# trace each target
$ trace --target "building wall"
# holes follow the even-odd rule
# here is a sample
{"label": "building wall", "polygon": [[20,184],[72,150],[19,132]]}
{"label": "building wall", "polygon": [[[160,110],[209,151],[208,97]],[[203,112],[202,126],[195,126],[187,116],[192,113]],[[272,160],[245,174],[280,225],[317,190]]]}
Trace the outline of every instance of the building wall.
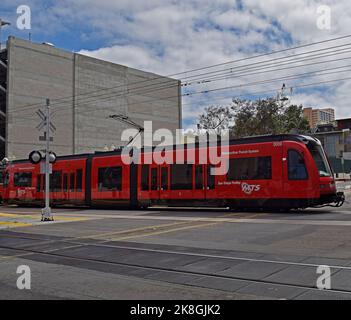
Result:
{"label": "building wall", "polygon": [[[180,85],[178,81],[107,62],[81,55],[75,55],[75,97],[76,131],[74,144],[78,153],[100,149],[105,145],[109,146],[113,145],[117,146],[126,144],[119,141],[123,130],[128,128],[128,124],[108,118],[113,114],[121,114],[129,116],[132,120],[142,126],[145,120],[153,121],[153,130],[167,128],[173,132],[181,126],[180,100],[179,91]],[[100,89],[113,87],[113,89],[94,93],[92,99],[87,99],[86,95]]]}
{"label": "building wall", "polygon": [[335,122],[337,122],[337,126],[339,130],[350,129],[351,129],[351,118],[346,118],[348,119],[340,119]]}
{"label": "building wall", "polygon": [[[43,149],[44,143],[39,141],[39,132],[36,128],[41,119],[35,113],[40,107],[43,111],[46,103],[46,98],[55,99],[62,97],[71,97],[73,93],[73,54],[45,45],[39,45],[13,38],[9,38],[8,45],[8,83],[7,114],[7,131],[6,152],[7,156],[19,158],[27,157],[30,151],[38,149]],[[68,99],[66,106],[71,113],[66,113],[59,119],[52,119],[57,128],[54,140],[53,149],[60,154],[67,154],[72,153],[73,120],[72,118],[72,99]]]}
{"label": "building wall", "polygon": [[312,116],[313,112],[312,113],[312,108],[304,108],[303,111],[304,117],[308,120],[310,128],[313,128],[313,120]]}
{"label": "building wall", "polygon": [[[180,82],[175,80],[89,57],[64,51],[47,45],[35,44],[26,41],[13,38],[9,38],[8,45],[9,65],[8,88],[7,139],[6,148],[7,156],[19,158],[26,158],[31,150],[38,149],[43,149],[43,142],[38,141],[39,133],[36,127],[40,121],[39,117],[35,113],[40,106],[27,106],[38,103],[44,110],[46,98],[50,98],[52,102],[53,115],[52,120],[57,129],[54,135],[53,150],[59,155],[90,152],[101,150],[105,147],[126,145],[120,141],[122,130],[131,127],[123,123],[109,118],[113,114],[122,114],[127,116],[136,123],[142,125],[144,120],[153,120],[153,129],[164,128],[174,131],[181,127],[181,113]],[[67,99],[55,100],[63,97]]]}
{"label": "building wall", "polygon": [[319,124],[326,124],[333,123],[335,120],[335,110],[331,108],[321,109],[306,108],[303,110],[305,118],[309,121],[310,128],[314,128]]}
{"label": "building wall", "polygon": [[[333,169],[335,173],[351,173],[351,160],[349,156],[351,149],[351,135],[350,131],[332,131],[334,132],[318,133],[313,136],[320,140],[329,159]],[[344,158],[342,162],[342,157]]]}

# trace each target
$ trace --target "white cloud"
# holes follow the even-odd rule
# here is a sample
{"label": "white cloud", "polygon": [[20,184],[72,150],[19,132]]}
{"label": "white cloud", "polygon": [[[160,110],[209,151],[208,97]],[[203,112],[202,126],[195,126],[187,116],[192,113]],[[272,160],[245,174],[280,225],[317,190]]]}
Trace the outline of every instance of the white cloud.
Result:
{"label": "white cloud", "polygon": [[[102,0],[98,2],[91,0],[63,0],[56,3],[43,14],[36,16],[37,23],[42,29],[49,25],[48,32],[54,32],[63,26],[68,29],[74,26],[82,29],[82,42],[89,43],[103,39],[106,45],[95,50],[81,50],[81,53],[128,66],[167,75],[250,56],[263,51],[278,50],[287,46],[311,42],[347,34],[350,30],[351,2],[347,0],[326,0],[322,1],[312,0],[244,0],[240,1],[230,0],[117,0]],[[307,94],[299,89],[294,95],[294,101],[308,105],[327,107],[332,106],[336,108],[338,117],[350,116],[347,100],[351,87],[350,82],[334,83],[334,89],[325,93],[317,91]],[[326,69],[328,65],[318,66],[284,71],[230,79],[195,87],[195,90],[207,90],[222,86],[228,86],[273,78],[296,73],[302,73],[311,70]],[[223,103],[223,95],[230,101],[230,95],[236,96],[245,92],[268,91],[282,86],[279,82],[235,89],[210,95],[208,101]],[[188,120],[195,119],[204,105],[204,96],[198,95],[190,99],[184,99],[184,115]],[[321,5],[330,5],[332,10],[332,30],[318,30],[317,25],[318,14],[316,9]],[[308,80],[286,81],[290,86],[327,80],[329,76],[319,76]],[[31,0],[39,7],[37,0]]]}

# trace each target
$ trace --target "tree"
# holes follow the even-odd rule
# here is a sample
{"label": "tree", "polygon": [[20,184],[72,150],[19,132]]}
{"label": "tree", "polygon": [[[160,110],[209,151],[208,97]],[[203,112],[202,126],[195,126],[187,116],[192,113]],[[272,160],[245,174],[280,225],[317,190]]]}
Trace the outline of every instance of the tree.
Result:
{"label": "tree", "polygon": [[270,98],[268,99],[262,99],[254,101],[235,99],[231,108],[233,111],[235,124],[232,129],[232,135],[238,137],[269,134],[279,134],[282,130],[283,124],[281,123],[282,107],[281,105],[277,103],[275,99]]}
{"label": "tree", "polygon": [[235,123],[231,130],[234,137],[240,137],[258,135],[275,134],[304,133],[308,132],[309,128],[308,121],[304,118],[302,105],[298,106],[295,105],[285,106],[275,99],[270,98],[253,101],[243,100],[233,100],[232,108],[234,113],[234,121]]}
{"label": "tree", "polygon": [[[210,130],[214,130],[218,135],[225,129],[230,129],[232,137],[238,138],[247,136],[273,134],[303,133],[307,133],[309,129],[308,121],[303,117],[303,106],[292,105],[286,106],[279,101],[273,98],[268,98],[256,100],[234,99],[231,106],[213,106],[207,107],[199,119],[200,128]],[[235,122],[233,126],[229,126],[231,122]]]}
{"label": "tree", "polygon": [[287,133],[307,133],[310,129],[308,120],[304,117],[303,112],[303,106],[301,105],[299,106],[295,105],[291,105],[286,108],[286,109],[283,116],[283,120],[285,127]]}
{"label": "tree", "polygon": [[199,128],[207,130],[216,134],[221,134],[223,130],[229,128],[230,122],[233,118],[233,115],[230,110],[230,106],[217,106],[211,105],[213,106],[206,107],[204,113],[200,115],[199,120]]}
{"label": "tree", "polygon": [[235,123],[233,127],[231,127],[231,135],[237,137],[242,137],[251,135],[256,129],[259,125],[257,121],[256,114],[256,107],[253,101],[245,100],[234,100],[231,109],[233,113],[234,121]]}

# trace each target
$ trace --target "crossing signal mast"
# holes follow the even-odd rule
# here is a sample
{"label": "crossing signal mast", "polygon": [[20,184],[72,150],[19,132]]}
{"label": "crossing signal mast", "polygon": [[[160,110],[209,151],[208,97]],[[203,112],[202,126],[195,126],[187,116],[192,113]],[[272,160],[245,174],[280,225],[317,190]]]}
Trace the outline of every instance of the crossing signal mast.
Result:
{"label": "crossing signal mast", "polygon": [[41,173],[45,173],[45,206],[42,210],[42,221],[54,221],[51,211],[50,202],[50,175],[52,172],[52,164],[56,162],[56,154],[50,150],[50,144],[53,140],[49,133],[55,133],[56,128],[51,121],[50,116],[50,101],[51,100],[47,99],[46,104],[46,112],[45,114],[40,110],[37,111],[37,115],[40,117],[41,121],[37,127],[38,131],[45,129],[44,135],[39,137],[39,141],[46,141],[46,147],[43,151],[45,155],[43,156],[40,151],[32,151],[29,156],[29,160],[34,164],[38,164],[41,163]]}

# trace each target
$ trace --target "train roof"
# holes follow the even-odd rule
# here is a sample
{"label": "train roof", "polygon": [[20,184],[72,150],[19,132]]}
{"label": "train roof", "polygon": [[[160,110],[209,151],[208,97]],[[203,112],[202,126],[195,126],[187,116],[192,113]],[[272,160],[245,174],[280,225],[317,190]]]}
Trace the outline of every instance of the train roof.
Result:
{"label": "train roof", "polygon": [[[257,143],[261,143],[281,141],[291,141],[302,142],[306,144],[310,143],[320,144],[319,140],[313,137],[304,135],[292,134],[283,134],[281,135],[268,135],[254,136],[246,137],[238,139],[233,139],[229,140],[229,145],[240,145]],[[92,157],[100,157],[105,156],[120,155],[124,147],[117,149],[113,151],[97,151],[94,153],[88,153],[73,155],[68,155],[58,156],[57,159],[62,160],[69,160],[73,159],[77,160],[80,159],[84,159]],[[186,148],[195,148],[199,147],[199,143],[193,143],[189,144],[185,144]],[[21,163],[27,163],[30,161],[27,159],[20,160],[15,160],[11,162],[12,164]],[[169,147],[165,146],[166,150],[170,150],[175,149],[177,145],[170,145]],[[141,152],[144,152],[145,148],[141,148]],[[216,141],[211,141],[212,143],[216,143]],[[132,149],[132,146],[127,148]]]}

